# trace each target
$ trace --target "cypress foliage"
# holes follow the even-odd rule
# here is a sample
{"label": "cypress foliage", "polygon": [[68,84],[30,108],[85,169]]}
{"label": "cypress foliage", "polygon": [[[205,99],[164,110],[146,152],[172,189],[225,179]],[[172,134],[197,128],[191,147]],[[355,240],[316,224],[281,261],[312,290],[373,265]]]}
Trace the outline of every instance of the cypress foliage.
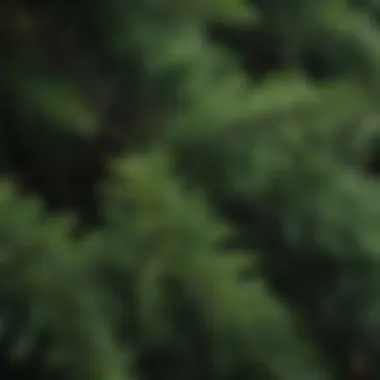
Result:
{"label": "cypress foliage", "polygon": [[1,5],[0,164],[0,376],[6,378],[109,380],[145,379],[186,380],[377,379],[380,373],[378,255],[380,246],[377,172],[379,168],[378,148],[379,36],[376,5],[368,1],[254,1],[247,5],[236,0],[177,2],[170,0],[49,2],[44,0],[33,3],[9,1]]}

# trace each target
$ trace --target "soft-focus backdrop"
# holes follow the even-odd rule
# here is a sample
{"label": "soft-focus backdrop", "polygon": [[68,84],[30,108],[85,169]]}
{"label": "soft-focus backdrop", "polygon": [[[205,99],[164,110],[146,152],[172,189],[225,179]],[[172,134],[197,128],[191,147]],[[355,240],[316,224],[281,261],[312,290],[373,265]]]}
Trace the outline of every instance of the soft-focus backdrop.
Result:
{"label": "soft-focus backdrop", "polygon": [[380,379],[380,106],[380,3],[373,0],[255,0],[245,3],[234,0],[125,0],[27,1],[3,0],[0,9],[0,379],[77,380],[374,380]]}

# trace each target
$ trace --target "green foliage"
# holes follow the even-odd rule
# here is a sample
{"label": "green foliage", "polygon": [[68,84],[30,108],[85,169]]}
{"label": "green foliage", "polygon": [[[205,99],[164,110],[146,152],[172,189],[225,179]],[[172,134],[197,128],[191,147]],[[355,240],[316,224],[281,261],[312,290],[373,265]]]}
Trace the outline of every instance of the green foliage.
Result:
{"label": "green foliage", "polygon": [[39,336],[46,331],[53,336],[45,364],[65,365],[72,370],[73,378],[110,378],[119,379],[123,378],[122,365],[118,348],[113,341],[107,321],[102,316],[91,288],[91,280],[82,256],[86,257],[84,244],[75,244],[70,237],[67,219],[55,220],[44,216],[39,205],[34,201],[24,201],[17,196],[14,187],[5,182],[1,186],[0,200],[1,216],[0,232],[2,244],[1,275],[1,297],[3,301],[2,320],[2,329],[4,335],[14,320],[21,317],[16,313],[22,313],[23,317],[14,333],[13,340],[9,348],[12,357],[16,362],[26,360],[37,344]]}
{"label": "green foliage", "polygon": [[[42,1],[33,7],[10,1],[4,8],[1,36],[0,143],[0,256],[0,375],[8,380],[14,376],[87,380],[162,379],[168,380],[377,379],[380,373],[379,322],[379,239],[378,180],[367,167],[378,147],[373,146],[379,132],[379,33],[375,5],[369,2],[327,1],[253,1],[250,6],[237,1],[200,2],[98,0],[90,3],[82,0],[72,3]],[[211,39],[209,30],[222,24],[223,33]],[[246,57],[245,69],[239,66],[240,57]],[[232,39],[235,53],[228,51]]]}

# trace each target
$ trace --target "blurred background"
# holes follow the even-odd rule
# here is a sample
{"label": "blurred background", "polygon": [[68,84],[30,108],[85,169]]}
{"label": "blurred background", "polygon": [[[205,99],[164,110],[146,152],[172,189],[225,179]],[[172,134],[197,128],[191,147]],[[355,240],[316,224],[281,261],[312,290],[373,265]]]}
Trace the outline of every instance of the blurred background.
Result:
{"label": "blurred background", "polygon": [[191,0],[124,0],[30,1],[2,0],[0,7],[0,371],[1,379],[78,380],[370,380],[380,379],[380,13],[379,0]]}

